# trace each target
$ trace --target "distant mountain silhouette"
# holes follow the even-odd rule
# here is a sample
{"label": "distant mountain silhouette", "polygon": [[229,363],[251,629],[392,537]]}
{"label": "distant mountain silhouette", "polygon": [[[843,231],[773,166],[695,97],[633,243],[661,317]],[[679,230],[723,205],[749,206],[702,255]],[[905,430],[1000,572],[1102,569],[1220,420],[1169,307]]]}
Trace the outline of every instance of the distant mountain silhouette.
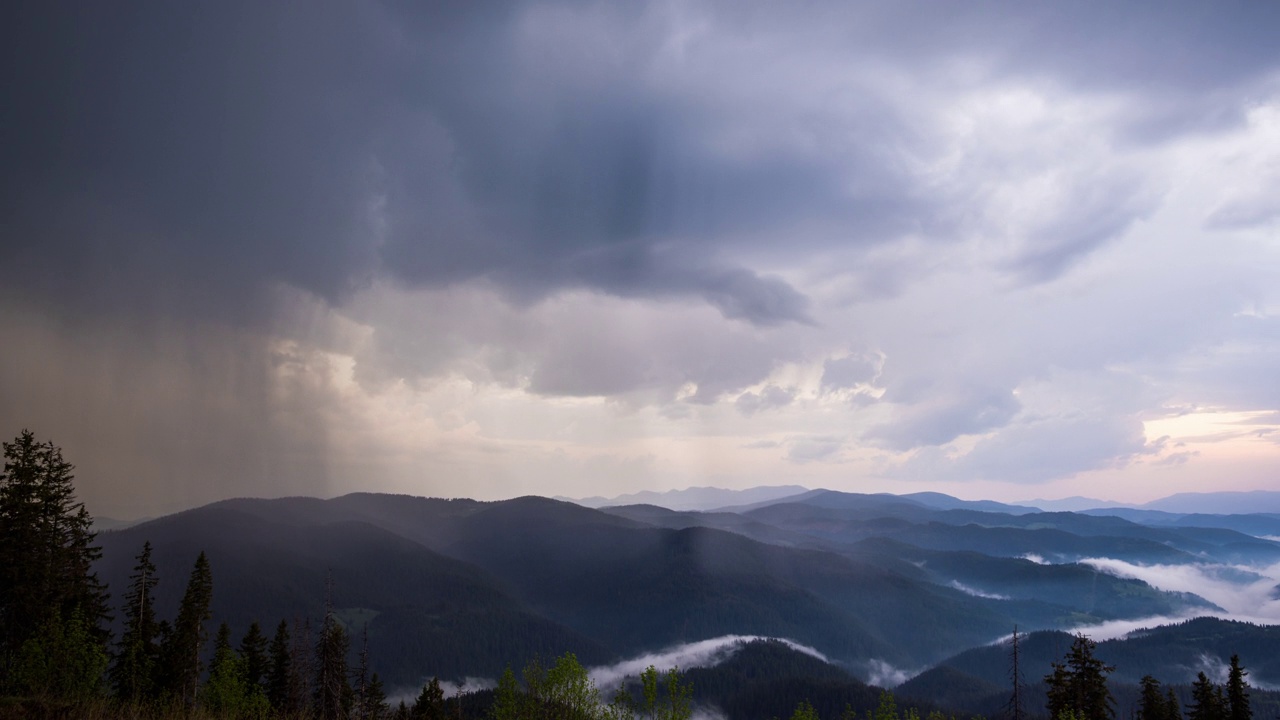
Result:
{"label": "distant mountain silhouette", "polygon": [[579,499],[557,498],[593,508],[627,505],[649,504],[673,510],[707,511],[723,507],[770,501],[809,492],[806,487],[789,485],[785,486],[765,486],[736,490],[708,487],[696,487],[662,492],[644,491],[607,498],[598,496]]}

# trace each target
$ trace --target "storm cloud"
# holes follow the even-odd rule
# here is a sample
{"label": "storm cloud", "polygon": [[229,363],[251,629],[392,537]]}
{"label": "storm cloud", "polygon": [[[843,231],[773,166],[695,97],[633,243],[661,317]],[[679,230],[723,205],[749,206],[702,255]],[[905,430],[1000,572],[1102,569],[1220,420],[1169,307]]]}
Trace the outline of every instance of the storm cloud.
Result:
{"label": "storm cloud", "polygon": [[[747,485],[784,471],[833,487],[832,466],[851,464],[881,490],[907,477],[928,482],[1065,483],[1089,473],[1127,472],[1165,451],[1145,438],[1142,424],[1189,407],[1274,413],[1280,348],[1272,192],[1280,155],[1280,50],[1271,37],[1280,9],[1260,3],[944,7],[909,2],[805,5],[664,1],[625,6],[573,1],[447,5],[388,2],[139,2],[111,5],[13,2],[0,11],[4,98],[0,106],[0,331],[8,348],[0,374],[0,421],[55,439],[100,487],[93,506],[142,515],[226,495],[382,489],[453,495],[482,486],[495,496],[589,485],[603,467],[619,472],[617,492],[673,483]],[[1225,442],[1184,455],[1178,482],[1192,487],[1212,463],[1253,456]],[[1150,479],[1134,475],[1132,496],[1150,496]],[[1232,476],[1261,478],[1253,464]]]}

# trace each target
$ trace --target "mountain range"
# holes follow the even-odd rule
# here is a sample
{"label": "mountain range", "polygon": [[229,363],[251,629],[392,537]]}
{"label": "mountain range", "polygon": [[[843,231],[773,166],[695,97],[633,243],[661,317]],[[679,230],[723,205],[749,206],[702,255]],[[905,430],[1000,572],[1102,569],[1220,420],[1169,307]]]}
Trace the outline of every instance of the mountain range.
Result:
{"label": "mountain range", "polygon": [[[927,705],[922,689],[943,680],[955,693],[930,692],[958,707],[981,708],[1001,686],[976,658],[1014,630],[1046,632],[1232,612],[1194,592],[1161,588],[1110,569],[1098,559],[1144,567],[1262,569],[1280,564],[1280,544],[1239,529],[1251,521],[1266,530],[1267,516],[1145,517],[1058,512],[923,493],[910,495],[860,494],[818,490],[760,499],[760,495],[717,494],[713,500],[734,503],[710,513],[639,504],[593,508],[537,496],[494,502],[360,493],[332,498],[231,499],[98,535],[104,552],[97,571],[120,598],[142,543],[150,540],[159,579],[156,597],[160,617],[173,617],[195,556],[206,552],[214,577],[213,615],[240,635],[255,620],[269,630],[282,620],[301,633],[331,606],[390,687],[414,688],[432,674],[446,679],[491,678],[534,657],[549,658],[572,650],[584,664],[598,665],[728,634],[781,638],[812,647],[846,678],[830,698],[862,696],[858,686],[918,675],[902,688]],[[1211,650],[1219,661],[1230,646],[1270,648],[1271,635],[1241,628]],[[1170,639],[1162,645],[1169,661],[1193,667],[1209,647]],[[1262,570],[1224,578],[1258,593]],[[760,704],[725,690],[713,702],[745,708]],[[1255,678],[1270,678],[1275,670],[1255,663]],[[788,679],[793,689],[807,687],[804,677]],[[1033,660],[1047,667],[1053,653]]]}

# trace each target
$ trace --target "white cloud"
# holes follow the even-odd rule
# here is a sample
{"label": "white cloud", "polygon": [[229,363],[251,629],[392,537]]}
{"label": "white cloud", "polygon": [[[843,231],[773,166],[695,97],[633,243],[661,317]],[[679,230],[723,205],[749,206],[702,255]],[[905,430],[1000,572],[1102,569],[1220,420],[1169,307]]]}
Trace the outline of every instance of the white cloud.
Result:
{"label": "white cloud", "polygon": [[589,675],[599,688],[615,688],[627,678],[636,678],[651,665],[661,672],[677,667],[683,669],[713,666],[725,661],[748,643],[760,640],[775,640],[783,643],[792,649],[829,663],[829,658],[813,648],[787,639],[744,635],[729,635],[683,644],[657,652],[647,653],[612,665],[589,668]]}
{"label": "white cloud", "polygon": [[1276,590],[1280,583],[1280,564],[1264,567],[1255,567],[1200,563],[1177,565],[1140,565],[1120,560],[1104,558],[1093,558],[1080,561],[1103,571],[1122,577],[1138,579],[1161,590],[1197,594],[1225,610],[1221,613],[1207,613],[1244,621],[1265,624],[1280,624],[1280,595]]}

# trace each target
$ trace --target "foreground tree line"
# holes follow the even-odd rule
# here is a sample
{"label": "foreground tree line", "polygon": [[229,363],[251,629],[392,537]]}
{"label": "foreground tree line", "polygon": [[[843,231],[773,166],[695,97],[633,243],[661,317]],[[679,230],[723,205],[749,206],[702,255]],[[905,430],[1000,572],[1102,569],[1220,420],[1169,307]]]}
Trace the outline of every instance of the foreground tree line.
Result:
{"label": "foreground tree line", "polygon": [[[228,623],[219,626],[206,664],[214,583],[210,563],[203,552],[196,558],[175,618],[158,620],[153,593],[159,581],[148,541],[141,549],[119,608],[123,622],[120,639],[112,643],[108,592],[92,569],[102,550],[93,544],[92,518],[74,495],[72,467],[51,442],[39,442],[25,430],[12,442],[3,443],[4,469],[0,476],[0,717],[175,717],[326,720],[436,720],[463,716],[464,697],[448,701],[437,677],[426,682],[415,700],[392,707],[377,673],[371,673],[366,636],[355,667],[350,667],[351,639],[329,603],[318,629],[308,619],[279,622],[269,642],[256,621],[234,647]],[[536,659],[524,667],[521,684],[509,668],[493,692],[477,694],[472,703],[495,720],[536,718],[687,720],[690,715],[690,689],[675,669],[662,676],[652,666],[640,675],[634,693],[621,691],[607,704],[576,657],[569,652],[546,668]]]}
{"label": "foreground tree line", "polygon": [[[1094,656],[1096,643],[1083,635],[1077,635],[1063,660],[1053,664],[1051,672],[1043,678],[1048,690],[1046,711],[1052,720],[1112,720],[1115,716],[1115,701],[1107,685],[1107,676],[1116,669]],[[1237,655],[1232,655],[1225,685],[1214,684],[1202,670],[1191,688],[1192,703],[1186,709],[1185,720],[1252,720],[1249,686],[1245,679],[1248,674]],[[1183,720],[1184,715],[1174,688],[1162,688],[1160,681],[1148,674],[1140,680],[1141,693],[1134,720]],[[1011,715],[1020,720],[1021,710],[1015,702]],[[1015,666],[1015,699],[1019,696],[1017,688],[1017,671]]]}

